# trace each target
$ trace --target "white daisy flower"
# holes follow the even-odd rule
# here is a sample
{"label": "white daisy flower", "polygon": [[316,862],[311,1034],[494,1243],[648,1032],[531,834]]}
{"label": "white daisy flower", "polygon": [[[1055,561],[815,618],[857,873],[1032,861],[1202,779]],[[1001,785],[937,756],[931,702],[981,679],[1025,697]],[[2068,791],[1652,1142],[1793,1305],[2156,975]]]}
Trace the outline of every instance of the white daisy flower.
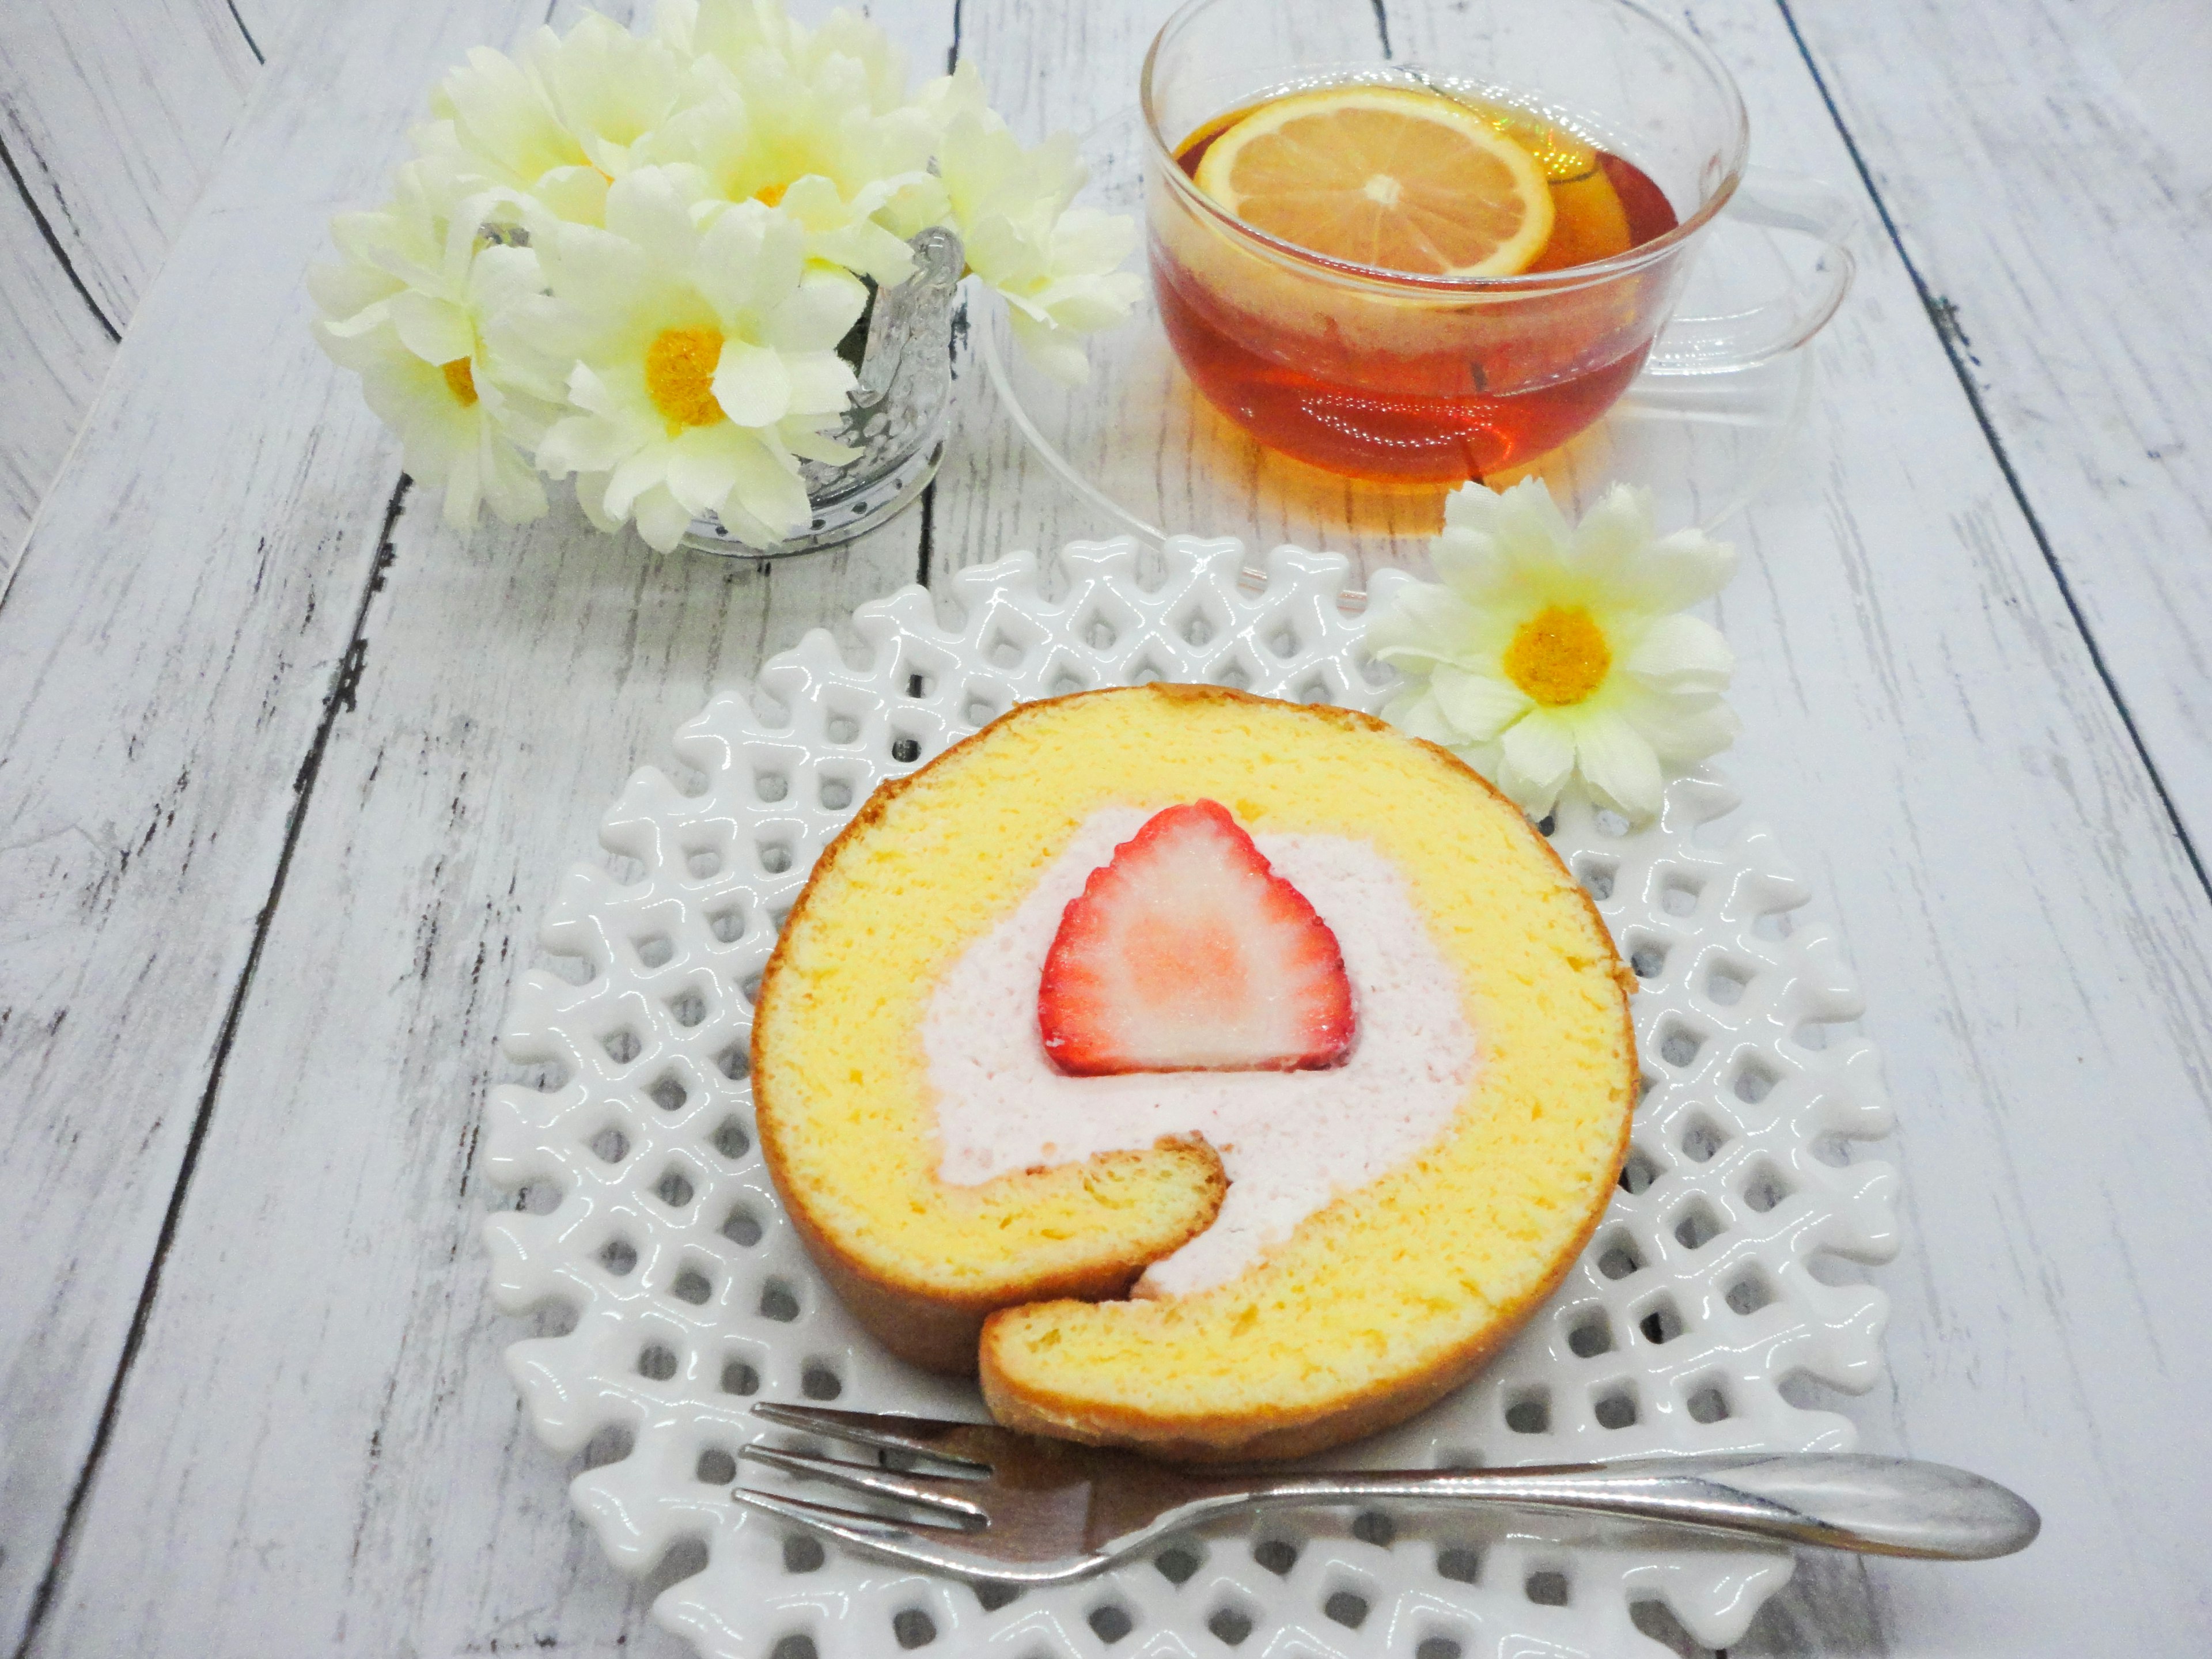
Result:
{"label": "white daisy flower", "polygon": [[1141,292],[1137,276],[1117,269],[1134,247],[1134,228],[1128,219],[1069,205],[1087,179],[1071,134],[1057,134],[1034,150],[1024,152],[1001,118],[984,106],[980,78],[964,64],[956,73],[924,89],[921,100],[945,122],[938,157],[953,227],[961,234],[969,269],[1006,299],[1014,336],[1039,366],[1069,385],[1085,380],[1089,367],[1081,337],[1116,324],[1127,316]]}
{"label": "white daisy flower", "polygon": [[676,0],[659,15],[663,35],[722,74],[742,108],[719,99],[697,120],[671,123],[670,136],[708,176],[710,190],[727,200],[759,199],[795,214],[807,230],[810,257],[830,258],[887,284],[902,280],[913,269],[907,240],[945,213],[945,192],[930,168],[939,125],[929,112],[907,99],[904,57],[878,27],[841,8],[813,31],[790,20],[777,0]]}
{"label": "white daisy flower", "polygon": [[1533,817],[1547,815],[1571,777],[1579,776],[1597,800],[1640,822],[1659,811],[1665,768],[1698,762],[1729,745],[1740,726],[1723,700],[1735,657],[1717,629],[1681,611],[1718,592],[1734,570],[1734,550],[1692,529],[1655,538],[1649,492],[1617,484],[1576,525],[1569,525],[1540,480],[1530,478],[1500,494],[1471,483],[1447,498],[1445,529],[1431,545],[1440,585],[1410,583],[1369,619],[1364,637],[1375,656],[1401,669],[1410,682],[1384,715],[1412,733],[1443,745],[1468,762]]}
{"label": "white daisy flower", "polygon": [[486,218],[513,210],[495,195],[464,193],[459,181],[436,164],[416,161],[400,169],[396,201],[380,211],[342,216],[331,226],[343,263],[311,268],[308,286],[320,313],[316,337],[334,361],[361,374],[366,401],[403,441],[405,469],[416,482],[444,490],[444,518],[457,529],[474,523],[482,501],[510,523],[535,518],[545,510],[544,490],[525,452],[543,433],[562,392],[557,378],[516,338],[512,319],[538,300],[542,283],[538,258],[528,248],[488,241],[479,231]]}
{"label": "white daisy flower", "polygon": [[752,201],[694,215],[699,182],[690,168],[640,167],[607,192],[605,228],[563,224],[540,251],[576,362],[568,379],[568,399],[581,411],[554,424],[538,450],[538,465],[555,477],[578,474],[578,495],[594,520],[609,529],[633,518],[649,544],[672,550],[695,516],[712,511],[738,534],[773,541],[804,527],[811,512],[799,459],[847,460],[855,453],[822,434],[838,423],[856,378],[834,349],[863,310],[866,289],[846,271],[805,258],[803,230],[793,218]]}
{"label": "white daisy flower", "polygon": [[843,59],[862,72],[866,102],[872,113],[885,114],[907,105],[905,58],[883,31],[864,17],[840,7],[813,30],[791,19],[780,0],[668,0],[656,12],[656,35],[686,58],[714,58],[733,68],[764,53],[781,61],[803,79],[815,81],[833,60]]}
{"label": "white daisy flower", "polygon": [[867,65],[853,58],[834,53],[800,67],[762,47],[732,64],[714,58],[697,65],[694,76],[716,90],[672,119],[650,143],[652,160],[696,166],[712,198],[731,202],[754,200],[781,208],[800,222],[810,258],[829,259],[886,284],[902,281],[914,268],[906,238],[945,211],[944,188],[928,169],[935,133],[927,115],[914,107],[874,110]]}
{"label": "white daisy flower", "polygon": [[525,44],[516,59],[484,47],[471,52],[466,67],[451,72],[432,94],[435,122],[415,134],[419,149],[489,183],[531,194],[562,219],[596,224],[610,184],[635,166],[631,148],[694,96],[684,60],[661,40],[635,36],[604,15],[588,12],[565,37],[541,27]]}

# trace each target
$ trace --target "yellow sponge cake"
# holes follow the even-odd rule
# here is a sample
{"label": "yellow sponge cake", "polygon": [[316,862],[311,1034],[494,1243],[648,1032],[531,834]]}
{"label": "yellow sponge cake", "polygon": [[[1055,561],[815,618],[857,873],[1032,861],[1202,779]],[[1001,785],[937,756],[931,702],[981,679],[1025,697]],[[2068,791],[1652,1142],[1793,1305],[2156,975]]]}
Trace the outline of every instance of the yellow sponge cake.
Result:
{"label": "yellow sponge cake", "polygon": [[752,1062],[762,1148],[801,1237],[854,1313],[895,1351],[939,1370],[979,1370],[991,1412],[1009,1425],[1194,1459],[1304,1455],[1401,1420],[1461,1382],[1509,1337],[1569,1268],[1601,1214],[1624,1155],[1637,1073],[1625,971],[1594,908],[1525,817],[1455,758],[1364,714],[1162,684],[1025,704],[873,798],[822,858],[787,922],[758,996]]}

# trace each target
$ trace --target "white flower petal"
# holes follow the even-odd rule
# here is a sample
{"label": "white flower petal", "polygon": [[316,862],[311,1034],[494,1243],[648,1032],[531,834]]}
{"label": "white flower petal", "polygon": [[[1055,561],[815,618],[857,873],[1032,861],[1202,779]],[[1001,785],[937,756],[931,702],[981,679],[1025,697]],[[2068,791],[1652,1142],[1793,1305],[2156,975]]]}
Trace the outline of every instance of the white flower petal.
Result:
{"label": "white flower petal", "polygon": [[1697,530],[1680,531],[1650,544],[1621,583],[1623,598],[1638,608],[1654,612],[1674,611],[1709,599],[1722,590],[1734,574],[1737,558],[1732,544],[1712,541]]}
{"label": "white flower petal", "polygon": [[1055,279],[1030,296],[1027,308],[1042,312],[1056,326],[1080,334],[1096,332],[1115,325],[1126,316],[1141,291],[1141,284],[1133,273],[1115,272],[1106,275]]}
{"label": "white flower petal", "polygon": [[624,520],[606,512],[605,498],[610,475],[605,472],[582,472],[576,477],[574,487],[577,500],[589,521],[602,532],[612,534],[621,530]]}
{"label": "white flower petal", "polygon": [[834,349],[860,317],[868,301],[865,286],[844,272],[820,265],[808,268],[794,289],[775,308],[762,335],[765,343],[784,351],[813,351]]}
{"label": "white flower petal", "polygon": [[1415,737],[1448,748],[1465,741],[1443,714],[1432,692],[1423,686],[1411,689],[1393,699],[1382,711],[1382,718]]}
{"label": "white flower petal", "polygon": [[739,435],[726,426],[692,429],[674,441],[667,466],[667,488],[694,516],[718,508],[738,478],[739,470],[735,451]]}
{"label": "white flower petal", "polygon": [[390,315],[403,343],[418,357],[435,366],[473,356],[476,349],[475,331],[466,312],[458,305],[420,292],[408,291],[393,295],[390,302]]}
{"label": "white flower petal", "polygon": [[1062,214],[1054,227],[1052,248],[1054,266],[1063,270],[1089,274],[1111,272],[1133,252],[1137,239],[1135,226],[1128,217],[1086,208],[1071,208]]}
{"label": "white flower petal", "polygon": [[387,298],[402,287],[398,281],[380,270],[351,261],[342,264],[310,265],[306,276],[310,295],[324,319],[335,322],[345,320]]}
{"label": "white flower petal", "polygon": [[451,121],[465,155],[489,177],[526,189],[552,167],[582,162],[583,153],[520,64],[488,47],[471,50],[466,67],[451,73],[433,94],[433,112]]}
{"label": "white flower petal", "polygon": [[1624,704],[1620,711],[1663,760],[1670,764],[1689,764],[1709,757],[1728,747],[1741,732],[1741,722],[1734,711],[1717,695],[1710,693],[1678,693],[1649,696]]}
{"label": "white flower petal", "polygon": [[508,524],[520,524],[543,516],[547,504],[542,479],[515,447],[501,436],[487,432],[484,437],[481,475],[483,499],[497,516]]}
{"label": "white flower petal", "polygon": [[546,284],[538,255],[531,248],[495,245],[481,250],[468,270],[464,292],[473,308],[487,318],[526,301],[540,297]]}
{"label": "white flower petal", "polygon": [[473,526],[478,518],[481,495],[478,485],[479,465],[477,455],[466,450],[457,450],[448,454],[443,477],[442,520],[448,528],[464,532]]}
{"label": "white flower petal", "polygon": [[606,192],[605,214],[606,231],[641,247],[648,261],[665,273],[687,269],[700,245],[690,211],[693,197],[680,170],[671,167],[643,167],[615,183]]}
{"label": "white flower petal", "polygon": [[1518,687],[1501,678],[1444,665],[1436,667],[1430,682],[1438,710],[1454,730],[1454,743],[1494,739],[1534,706],[1531,698]]}
{"label": "white flower petal", "polygon": [[785,446],[798,458],[838,465],[856,459],[865,451],[844,445],[819,434],[794,428],[792,422],[787,420],[778,429]]}
{"label": "white flower petal", "polygon": [[1513,623],[1476,607],[1452,588],[1435,584],[1409,583],[1401,587],[1392,605],[1371,614],[1364,637],[1372,653],[1394,665],[1418,672],[1445,662],[1475,672],[1494,666],[1510,637]]}
{"label": "white flower petal", "polygon": [[715,398],[730,419],[743,427],[763,427],[781,420],[792,404],[792,378],[783,356],[774,349],[733,339],[725,342],[712,382]]}
{"label": "white flower petal", "polygon": [[550,476],[560,478],[572,472],[609,472],[631,447],[624,441],[619,428],[605,419],[590,415],[577,415],[556,422],[549,429],[537,448],[537,464]]}
{"label": "white flower petal", "polygon": [[795,416],[832,420],[841,417],[857,379],[849,366],[832,351],[795,353],[783,359],[791,378],[791,412]]}
{"label": "white flower petal", "polygon": [[854,216],[834,180],[817,173],[796,179],[785,187],[776,208],[797,220],[808,231],[832,229],[844,225]]}
{"label": "white flower petal", "polygon": [[656,486],[640,495],[634,505],[635,521],[642,538],[657,550],[665,553],[673,551],[690,526],[694,517],[665,486]]}
{"label": "white flower petal", "polygon": [[1570,556],[1572,529],[1540,480],[1531,477],[1498,495],[1498,509],[1491,534],[1494,553],[1504,566],[1504,580],[1522,583],[1528,592],[1559,598],[1577,574]]}
{"label": "white flower petal", "polygon": [[1007,314],[1011,329],[1018,344],[1040,370],[1063,386],[1080,386],[1089,379],[1089,361],[1080,336],[1024,315],[1021,311],[1010,309]]}
{"label": "white flower petal", "polygon": [[595,166],[579,165],[555,168],[542,175],[532,189],[534,198],[560,220],[578,224],[596,226],[603,223],[610,186],[609,177]]}
{"label": "white flower petal", "polygon": [[642,446],[623,457],[611,470],[605,493],[606,511],[619,519],[630,516],[641,498],[651,490],[662,488],[671,446],[665,439]]}
{"label": "white flower petal", "polygon": [[1698,618],[1685,615],[1662,617],[1647,626],[1621,665],[1626,672],[1654,686],[1691,684],[1717,691],[1725,688],[1732,674],[1735,657],[1719,631]]}
{"label": "white flower petal", "polygon": [[1554,711],[1535,708],[1501,733],[1498,773],[1494,781],[1504,793],[1533,817],[1539,817],[1549,812],[1575,767],[1576,748],[1571,728]]}
{"label": "white flower petal", "polygon": [[1639,823],[1656,814],[1662,801],[1662,778],[1658,757],[1650,744],[1622,714],[1609,709],[1578,709],[1569,721],[1573,732],[1577,763],[1582,775],[1599,799]]}
{"label": "white flower petal", "polygon": [[732,493],[733,501],[778,537],[787,536],[805,527],[811,515],[811,505],[794,465],[788,465],[755,438],[741,444],[734,453],[739,476]]}
{"label": "white flower petal", "polygon": [[[797,228],[758,202],[744,202],[720,212],[700,239],[694,280],[717,312],[726,320],[744,313],[766,309],[781,301],[797,278],[803,235]],[[780,237],[779,252],[770,254],[770,237]]]}
{"label": "white flower petal", "polygon": [[1653,514],[1650,491],[1623,483],[1615,483],[1584,513],[1571,535],[1571,561],[1593,581],[1610,586],[1629,579],[1653,539]]}
{"label": "white flower petal", "polygon": [[1498,538],[1464,525],[1449,526],[1431,542],[1431,562],[1441,581],[1468,601],[1479,615],[1505,610],[1522,611],[1538,609],[1549,599],[1553,584],[1536,580],[1530,571],[1508,556]]}
{"label": "white flower petal", "polygon": [[830,262],[874,280],[881,286],[894,286],[911,276],[915,267],[915,256],[906,240],[869,218],[860,217],[843,226],[809,233],[805,245],[810,258]]}

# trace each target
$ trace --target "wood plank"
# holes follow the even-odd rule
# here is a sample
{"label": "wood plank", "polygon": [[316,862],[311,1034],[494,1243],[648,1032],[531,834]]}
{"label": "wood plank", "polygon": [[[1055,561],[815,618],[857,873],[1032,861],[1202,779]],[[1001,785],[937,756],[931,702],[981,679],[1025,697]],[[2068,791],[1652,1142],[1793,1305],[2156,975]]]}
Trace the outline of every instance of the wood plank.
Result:
{"label": "wood plank", "polygon": [[[1796,849],[1860,965],[1902,1127],[1890,1148],[1907,1182],[1905,1255],[1875,1279],[1893,1297],[1889,1382],[1852,1411],[1872,1447],[1948,1459],[2016,1483],[2045,1510],[2046,1535],[2027,1557],[1966,1571],[1816,1562],[1759,1619],[1743,1652],[2039,1655],[2200,1650],[2212,1634],[2194,1543],[2212,1517],[2193,1382],[2212,1355],[2212,1297],[2193,1264],[2196,1190],[2212,1148],[2205,1110],[2212,986],[2202,941],[2212,910],[1897,254],[1874,234],[1861,239],[1862,283],[1823,345],[1820,398],[1792,465],[1734,530],[1747,563],[1720,609],[1741,658],[1737,696],[1751,729],[1728,763],[1761,816]],[[1125,100],[1161,5],[1090,13],[1063,33],[1033,28],[1019,0],[968,0],[965,35],[1004,103],[1077,127]],[[1742,80],[1760,161],[1854,183],[1850,157],[1779,13],[1761,0],[1701,0],[1687,15]],[[1071,534],[1084,515],[1060,486],[1036,474],[975,386],[936,508],[943,563],[988,556],[1008,538]],[[1959,100],[2024,100],[2064,70],[2056,44],[2041,70],[1947,96],[1898,148],[1925,182],[1960,142],[1935,130],[1969,119]],[[1897,113],[1971,58],[1923,41],[1863,46],[1866,77],[1891,76]],[[2119,562],[2114,521],[2139,529],[2146,462],[2080,520],[2083,539]],[[2152,353],[2158,325],[2197,311],[2147,312],[2116,271],[2104,309],[2081,316]],[[2182,594],[2203,573],[2172,569],[2204,537],[2179,518],[2153,592]],[[1970,187],[2011,202],[1982,216],[1995,227],[2021,198],[1978,172],[1942,204],[1964,214]],[[1884,12],[1820,9],[1837,30],[1882,38]],[[2136,293],[2179,293],[2203,274],[2156,282],[2142,269]],[[2040,456],[2026,471],[2033,499],[2057,461]],[[2158,657],[2190,696],[2197,679]],[[2166,356],[2156,383],[2186,372]]]}
{"label": "wood plank", "polygon": [[95,304],[118,331],[126,324],[211,173],[260,64],[223,0],[152,0],[127,6],[109,1],[79,7],[15,6],[0,13],[0,140],[60,246],[62,254]]}
{"label": "wood plank", "polygon": [[6,181],[0,181],[0,584],[3,581],[112,356],[116,343],[70,284],[44,240],[31,208]]}
{"label": "wood plank", "polygon": [[214,165],[258,64],[223,0],[155,0],[149,5],[97,0],[86,5],[0,9],[0,155],[8,174],[0,199],[0,379],[10,394],[0,402],[0,573],[12,560],[90,404],[118,337]]}
{"label": "wood plank", "polygon": [[636,765],[667,761],[669,736],[719,687],[743,681],[766,655],[914,574],[912,516],[863,544],[766,570],[605,540],[571,511],[538,526],[453,537],[429,501],[411,501],[394,532],[394,561],[369,616],[357,706],[335,726],[277,918],[243,1017],[139,1364],[37,1654],[253,1655],[277,1633],[292,1651],[448,1654],[513,1649],[596,1655],[684,1652],[645,1619],[653,1591],[630,1586],[568,1510],[564,1485],[580,1468],[536,1443],[500,1355],[528,1328],[491,1311],[479,1228],[485,1209],[507,1201],[474,1168],[478,1112],[489,1084],[511,1077],[492,1046],[500,1012],[563,870],[593,850],[597,822]]}
{"label": "wood plank", "polygon": [[304,71],[257,88],[251,124],[151,289],[0,607],[0,705],[10,712],[0,789],[0,1085],[11,1103],[0,1134],[0,1231],[15,1266],[0,1293],[9,1455],[0,1474],[0,1644],[12,1650],[47,1565],[126,1340],[211,1076],[231,1033],[225,1021],[276,876],[302,770],[349,643],[398,471],[397,448],[310,340],[301,276],[334,204],[374,199],[432,67],[531,13],[508,0],[462,6],[393,0],[330,19]]}
{"label": "wood plank", "polygon": [[[2164,143],[2130,95],[2140,88],[2157,111],[2172,100],[2162,78],[2122,74],[2110,33],[2079,8],[2046,1],[1853,7],[1826,0],[1793,0],[1791,10],[1882,195],[1964,374],[1969,377],[2112,680],[2200,854],[2212,837],[2212,168],[2183,143]],[[2167,63],[2212,67],[2212,22],[2201,8],[2169,1],[2141,9],[2130,40],[2165,20]],[[2204,119],[2203,73],[2191,83],[2197,120]]]}
{"label": "wood plank", "polygon": [[2201,202],[2212,189],[2212,105],[2204,99],[2202,89],[2212,83],[2212,12],[2188,0],[2103,0],[2089,8],[2097,39],[2078,44],[2092,52],[2100,46],[2118,73],[2124,96],[2167,153],[2160,169],[2197,192]]}
{"label": "wood plank", "polygon": [[[564,868],[592,852],[595,824],[635,766],[666,757],[669,737],[720,686],[744,681],[766,655],[913,577],[922,519],[910,512],[859,546],[765,569],[600,538],[569,507],[538,526],[458,537],[441,526],[434,502],[411,497],[392,530],[391,563],[367,612],[357,670],[322,757],[267,945],[240,1017],[152,1319],[35,1652],[213,1655],[268,1651],[682,1653],[644,1617],[656,1586],[624,1581],[568,1510],[566,1467],[533,1442],[499,1353],[527,1330],[490,1312],[478,1228],[493,1194],[472,1169],[478,1109],[497,1066],[491,1035]],[[395,4],[275,63],[238,143],[276,142],[264,126],[333,85],[365,89],[325,115],[331,136],[392,133],[391,105],[426,82],[430,61],[535,21],[518,9],[477,3],[433,31]],[[952,9],[929,3],[888,18],[924,74],[943,66]],[[299,183],[301,204],[357,198],[365,185],[309,175]],[[282,349],[305,339],[289,318]]]}

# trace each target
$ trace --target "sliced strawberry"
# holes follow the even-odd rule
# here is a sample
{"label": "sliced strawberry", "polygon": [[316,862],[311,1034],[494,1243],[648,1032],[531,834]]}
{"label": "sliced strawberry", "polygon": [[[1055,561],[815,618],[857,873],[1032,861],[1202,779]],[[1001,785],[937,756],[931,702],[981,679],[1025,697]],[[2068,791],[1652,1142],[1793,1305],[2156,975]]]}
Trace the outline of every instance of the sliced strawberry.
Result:
{"label": "sliced strawberry", "polygon": [[1037,1012],[1045,1052],[1062,1072],[1087,1075],[1146,1072],[1316,1069],[1340,1064],[1356,1036],[1351,992],[1337,939],[1305,897],[1274,871],[1227,809],[1209,799],[1160,811],[1090,877],[1083,893],[1066,907],[1041,978]]}

